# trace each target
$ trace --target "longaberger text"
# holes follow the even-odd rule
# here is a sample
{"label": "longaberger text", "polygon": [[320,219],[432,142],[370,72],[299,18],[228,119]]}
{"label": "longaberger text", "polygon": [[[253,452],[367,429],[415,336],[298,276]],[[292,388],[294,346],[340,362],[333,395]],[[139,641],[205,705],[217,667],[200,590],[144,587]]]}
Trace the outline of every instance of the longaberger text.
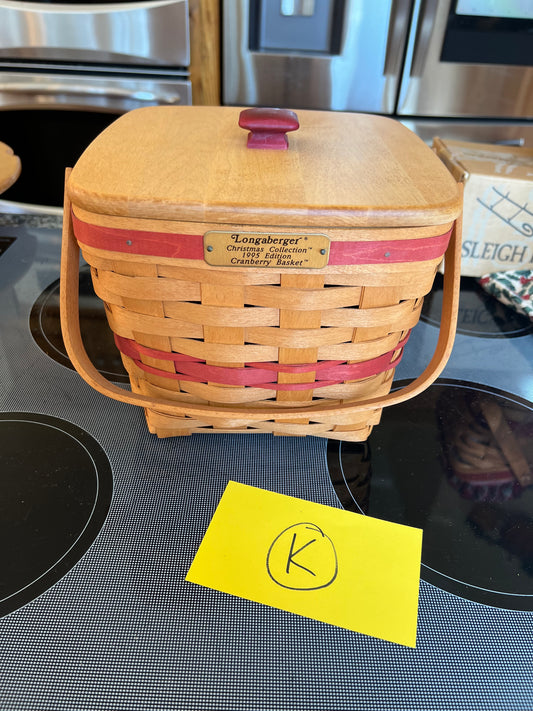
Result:
{"label": "longaberger text", "polygon": [[319,234],[242,233],[234,232],[210,231],[204,235],[204,257],[206,262],[213,266],[224,266],[270,268],[321,268],[327,264],[329,253],[329,238],[325,235]]}

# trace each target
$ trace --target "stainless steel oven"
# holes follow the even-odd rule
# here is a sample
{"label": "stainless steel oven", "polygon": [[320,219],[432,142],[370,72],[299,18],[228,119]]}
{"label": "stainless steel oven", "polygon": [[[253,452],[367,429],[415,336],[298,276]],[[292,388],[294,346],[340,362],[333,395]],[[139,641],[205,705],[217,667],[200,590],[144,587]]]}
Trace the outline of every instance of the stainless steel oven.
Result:
{"label": "stainless steel oven", "polygon": [[265,105],[370,112],[396,116],[425,137],[433,135],[435,130],[450,136],[492,141],[522,139],[533,143],[533,4],[532,0],[372,0],[224,0],[224,103]]}
{"label": "stainless steel oven", "polygon": [[533,118],[533,3],[529,0],[416,0],[397,106],[398,113],[402,115],[513,118]]}
{"label": "stainless steel oven", "polygon": [[6,58],[113,63],[118,64],[154,65],[184,67],[189,65],[188,16],[188,0],[147,0],[128,2],[88,2],[80,3],[70,0],[49,3],[45,0],[36,0],[30,3],[23,0],[0,0],[0,58]]}
{"label": "stainless steel oven", "polygon": [[0,0],[0,139],[14,150],[22,160],[22,173],[17,182],[1,196],[0,212],[61,212],[65,167],[74,164],[84,147],[107,125],[123,112],[145,105],[192,104],[190,73],[189,9],[187,0],[151,0],[140,2],[89,3]]}

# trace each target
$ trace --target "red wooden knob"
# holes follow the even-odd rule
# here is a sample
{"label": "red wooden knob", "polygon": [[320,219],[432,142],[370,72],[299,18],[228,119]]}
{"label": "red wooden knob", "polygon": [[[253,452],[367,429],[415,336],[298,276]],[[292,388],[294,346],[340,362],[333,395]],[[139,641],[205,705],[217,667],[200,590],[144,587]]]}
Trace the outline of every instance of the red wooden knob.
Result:
{"label": "red wooden knob", "polygon": [[252,108],[241,111],[239,118],[239,126],[250,131],[247,143],[247,148],[258,149],[287,150],[288,146],[287,132],[299,129],[299,122],[296,114],[292,111],[286,109],[266,108]]}

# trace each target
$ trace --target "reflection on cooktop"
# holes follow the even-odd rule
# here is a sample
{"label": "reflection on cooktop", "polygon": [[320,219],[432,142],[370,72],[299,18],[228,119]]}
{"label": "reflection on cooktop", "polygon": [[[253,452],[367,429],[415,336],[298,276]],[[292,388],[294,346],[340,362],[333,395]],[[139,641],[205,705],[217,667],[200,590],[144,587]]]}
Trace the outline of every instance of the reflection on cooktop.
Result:
{"label": "reflection on cooktop", "polygon": [[440,588],[473,601],[506,609],[533,610],[533,409],[530,403],[518,397],[481,385],[442,379],[413,400],[384,410],[382,420],[366,444],[328,442],[328,466],[337,495],[345,508],[383,519],[424,529],[421,578]]}
{"label": "reflection on cooktop", "polygon": [[[526,317],[509,308],[485,291],[474,278],[462,277],[457,328],[457,333],[486,338],[505,338],[521,336],[533,332],[533,323]],[[443,276],[437,273],[432,291],[425,297],[420,319],[439,328],[442,300]]]}
{"label": "reflection on cooktop", "polygon": [[102,448],[88,433],[69,422],[48,416],[30,413],[0,413],[0,524],[2,545],[0,549],[0,615],[5,615],[34,599],[54,584],[77,563],[93,542],[105,520],[110,505],[112,492],[112,476],[110,464]]}
{"label": "reflection on cooktop", "polygon": [[9,247],[15,240],[15,238],[3,236],[0,236],[0,256],[2,256]]}
{"label": "reflection on cooktop", "polygon": [[[115,345],[112,332],[107,323],[104,304],[96,295],[93,289],[89,267],[85,266],[80,269],[80,304],[79,308],[81,331],[86,350],[93,363],[103,375],[114,381],[129,383],[129,379],[122,363],[119,351]],[[66,353],[61,332],[59,296],[59,279],[50,285],[39,297],[33,307],[30,317],[30,327],[33,337],[41,349],[49,356],[64,366],[74,369]]]}

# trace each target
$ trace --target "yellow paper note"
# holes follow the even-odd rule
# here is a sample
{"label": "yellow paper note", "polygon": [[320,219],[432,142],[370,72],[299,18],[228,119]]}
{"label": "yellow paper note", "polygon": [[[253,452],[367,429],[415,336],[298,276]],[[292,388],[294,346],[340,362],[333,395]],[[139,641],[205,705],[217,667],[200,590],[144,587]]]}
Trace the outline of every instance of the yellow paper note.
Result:
{"label": "yellow paper note", "polygon": [[348,629],[411,647],[415,647],[422,536],[421,530],[290,497],[234,482],[229,482],[186,577],[188,581]]}

